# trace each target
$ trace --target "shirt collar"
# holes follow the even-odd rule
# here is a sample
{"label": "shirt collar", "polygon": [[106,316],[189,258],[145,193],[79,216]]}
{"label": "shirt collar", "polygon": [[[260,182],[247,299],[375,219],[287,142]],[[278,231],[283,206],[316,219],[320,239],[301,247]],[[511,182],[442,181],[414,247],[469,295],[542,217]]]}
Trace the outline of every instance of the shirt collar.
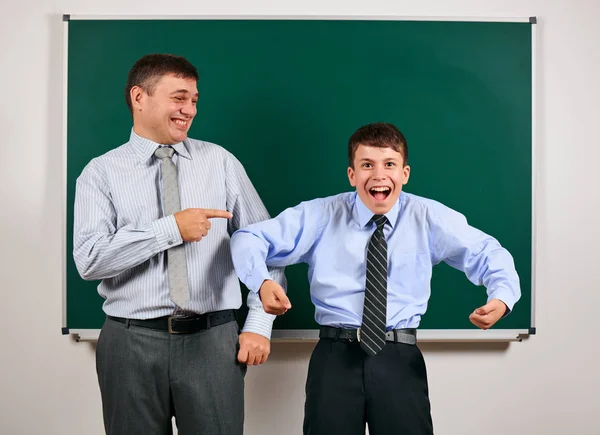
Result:
{"label": "shirt collar", "polygon": [[[354,217],[358,224],[360,228],[364,228],[371,220],[374,214],[361,200],[357,193],[355,193],[355,210]],[[394,228],[396,222],[399,214],[400,205],[400,200],[403,194],[402,192],[398,200],[393,206],[385,215],[387,219],[390,226]]]}
{"label": "shirt collar", "polygon": [[[134,149],[141,161],[145,163],[151,158],[156,150],[160,146],[164,146],[163,144],[159,144],[151,140],[142,137],[135,133],[134,129],[132,128],[129,142]],[[192,158],[188,150],[187,139],[185,141],[170,145],[181,156],[191,160]]]}

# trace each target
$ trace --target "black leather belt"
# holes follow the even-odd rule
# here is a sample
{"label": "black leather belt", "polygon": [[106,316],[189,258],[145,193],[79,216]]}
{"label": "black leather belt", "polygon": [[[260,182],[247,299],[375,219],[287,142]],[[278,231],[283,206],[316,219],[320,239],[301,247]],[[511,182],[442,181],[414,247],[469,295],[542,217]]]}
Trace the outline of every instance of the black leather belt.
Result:
{"label": "black leather belt", "polygon": [[166,331],[172,334],[184,334],[196,332],[200,330],[205,330],[235,320],[235,315],[234,310],[223,310],[199,315],[187,316],[167,316],[150,319],[129,319],[110,316],[106,316],[110,319],[124,324],[137,326],[155,330]]}
{"label": "black leather belt", "polygon": [[[360,329],[344,329],[326,326],[321,326],[319,336],[321,338],[328,338],[360,342]],[[390,342],[414,345],[416,344],[416,340],[417,332],[415,328],[406,328],[402,329],[397,329],[386,332],[386,341]]]}

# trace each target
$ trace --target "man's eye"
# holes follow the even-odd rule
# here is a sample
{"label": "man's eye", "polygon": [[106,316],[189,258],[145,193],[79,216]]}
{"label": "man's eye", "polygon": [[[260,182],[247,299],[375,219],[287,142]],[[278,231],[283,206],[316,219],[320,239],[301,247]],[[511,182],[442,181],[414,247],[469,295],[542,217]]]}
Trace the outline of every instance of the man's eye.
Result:
{"label": "man's eye", "polygon": [[195,105],[197,104],[197,100],[192,100],[192,104]]}
{"label": "man's eye", "polygon": [[175,97],[174,96],[175,100],[179,101],[183,101],[183,98],[181,97]]}
{"label": "man's eye", "polygon": [[389,167],[394,167],[395,165],[395,163],[393,162],[388,162],[387,165]]}
{"label": "man's eye", "polygon": [[369,163],[365,163],[361,166],[365,168],[370,168],[371,166],[371,164]]}

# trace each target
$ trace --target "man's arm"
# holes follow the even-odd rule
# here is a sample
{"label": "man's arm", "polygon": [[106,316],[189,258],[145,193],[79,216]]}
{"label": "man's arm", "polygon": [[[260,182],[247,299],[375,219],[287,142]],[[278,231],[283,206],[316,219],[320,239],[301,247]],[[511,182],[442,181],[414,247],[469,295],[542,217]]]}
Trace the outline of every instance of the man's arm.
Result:
{"label": "man's arm", "polygon": [[127,225],[117,229],[117,216],[111,198],[109,187],[98,164],[92,161],[84,170],[77,181],[74,209],[74,259],[80,275],[86,280],[103,279],[113,277],[146,261],[160,252],[179,245],[184,242],[193,242],[201,240],[208,232],[211,225],[208,218],[231,218],[231,213],[220,210],[193,208],[184,210],[140,226]]}
{"label": "man's arm", "polygon": [[476,285],[484,285],[487,291],[488,299],[487,304],[474,310],[470,317],[471,322],[483,329],[487,329],[497,322],[502,317],[508,315],[521,295],[519,278],[515,269],[513,258],[507,250],[494,238],[469,225],[463,215],[438,203],[434,203],[428,216],[430,225],[432,260],[435,264],[443,261],[455,268],[464,272],[470,281]]}
{"label": "man's arm", "polygon": [[138,227],[127,225],[116,230],[117,216],[112,202],[108,184],[104,178],[99,165],[92,161],[84,170],[77,180],[74,208],[73,253],[75,262],[80,275],[87,280],[103,279],[113,277],[146,261],[163,250],[179,245],[183,242],[174,216],[168,216]]}
{"label": "man's arm", "polygon": [[[233,217],[228,223],[228,230],[231,235],[237,230],[253,223],[263,221],[269,218],[269,214],[241,164],[232,154],[228,153],[225,163],[227,189],[226,194],[227,209],[232,211]],[[263,306],[257,293],[249,292],[247,299],[248,313],[245,323],[239,338],[240,348],[238,354],[238,361],[251,365],[257,365],[266,362],[270,351],[270,339],[275,316],[264,311]],[[269,272],[282,287],[287,285],[283,268],[271,268]]]}
{"label": "man's arm", "polygon": [[[269,214],[242,165],[232,154],[228,153],[225,164],[227,189],[226,193],[227,209],[231,211],[233,216],[228,223],[228,230],[231,235],[237,230],[251,224],[269,219]],[[273,323],[275,316],[265,313],[259,298],[256,294],[249,293],[247,301],[248,315],[242,331],[257,334],[270,339]],[[270,270],[281,286],[286,286],[286,281],[283,267]]]}
{"label": "man's arm", "polygon": [[[232,235],[231,243],[233,248],[235,237],[234,232],[244,232],[243,228],[254,225],[261,225],[269,217],[268,213],[241,164],[230,154],[227,163],[227,208],[233,212],[233,217],[229,223],[229,230]],[[258,295],[258,289],[253,289],[249,287],[251,291],[248,296],[249,313],[240,338],[240,361],[249,363],[253,360],[259,364],[267,360],[264,351],[261,357],[255,356],[261,353],[261,349],[256,347],[256,343],[261,341],[255,335],[270,339],[273,323],[275,316],[264,311],[263,305]],[[285,263],[267,265],[264,260],[260,269],[265,278],[275,283],[282,289],[286,286],[284,271]],[[241,255],[248,259],[254,258],[253,252],[245,252]],[[248,337],[252,337],[251,343],[243,349]],[[260,262],[259,257],[255,257],[258,265]],[[248,287],[248,280],[242,280]],[[263,349],[268,353],[268,349]]]}

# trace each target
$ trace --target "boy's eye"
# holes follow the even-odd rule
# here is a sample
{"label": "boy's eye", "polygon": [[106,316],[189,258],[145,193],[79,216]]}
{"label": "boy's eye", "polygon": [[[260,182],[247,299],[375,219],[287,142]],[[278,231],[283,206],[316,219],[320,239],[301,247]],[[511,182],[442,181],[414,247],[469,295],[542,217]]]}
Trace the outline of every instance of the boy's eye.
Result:
{"label": "boy's eye", "polygon": [[393,162],[387,162],[387,166],[390,167],[396,166],[395,165],[395,163]]}
{"label": "boy's eye", "polygon": [[370,168],[371,166],[371,164],[369,163],[364,163],[363,162],[362,167],[366,168]]}

